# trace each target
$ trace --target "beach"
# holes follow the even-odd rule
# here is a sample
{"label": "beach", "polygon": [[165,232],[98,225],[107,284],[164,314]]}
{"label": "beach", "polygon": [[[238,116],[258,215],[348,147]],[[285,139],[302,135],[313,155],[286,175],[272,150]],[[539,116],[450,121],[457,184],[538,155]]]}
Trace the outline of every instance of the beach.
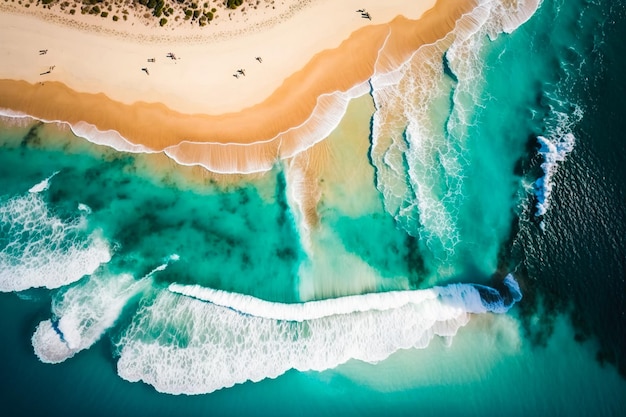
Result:
{"label": "beach", "polygon": [[0,373],[12,376],[0,394],[13,415],[169,415],[183,410],[188,415],[460,415],[619,415],[626,398],[626,342],[622,334],[625,248],[624,145],[615,111],[623,108],[623,35],[626,10],[613,3],[575,1],[571,8],[551,0],[280,1],[256,0],[226,9],[226,2],[149,3],[124,12],[125,4],[30,3],[5,0],[0,5],[0,310],[6,334]]}
{"label": "beach", "polygon": [[[406,60],[422,45],[432,44],[441,39],[453,28],[456,20],[471,9],[472,2],[440,2],[417,22],[413,21],[434,5],[430,2],[404,3],[397,11],[390,5],[367,8],[380,19],[394,15],[389,22],[375,24],[355,13],[355,5],[346,3],[331,18],[324,15],[325,5],[323,1],[317,6],[309,6],[284,23],[252,35],[239,35],[229,40],[175,44],[125,41],[113,36],[78,32],[73,28],[41,22],[42,31],[34,33],[28,29],[33,17],[2,14],[5,55],[11,57],[0,70],[2,97],[0,107],[32,116],[42,120],[68,122],[79,135],[96,136],[95,141],[128,151],[165,152],[181,164],[203,166],[213,172],[242,173],[268,170],[277,159],[291,156],[323,139],[335,125],[328,126],[326,115],[345,106],[346,99],[365,93],[367,80],[377,74],[384,74]],[[297,19],[321,23],[322,37],[308,35],[310,28]],[[35,52],[45,43],[49,52],[42,57]],[[39,75],[46,67],[42,62],[55,66],[49,74]],[[177,59],[167,59],[166,54],[175,46]],[[148,66],[145,59],[159,56],[159,62]],[[246,75],[232,76],[241,67],[247,67]],[[38,33],[56,34],[42,39]],[[255,61],[255,56],[263,56],[263,63]],[[150,76],[140,69],[150,68]],[[77,53],[59,53],[70,49]]]}

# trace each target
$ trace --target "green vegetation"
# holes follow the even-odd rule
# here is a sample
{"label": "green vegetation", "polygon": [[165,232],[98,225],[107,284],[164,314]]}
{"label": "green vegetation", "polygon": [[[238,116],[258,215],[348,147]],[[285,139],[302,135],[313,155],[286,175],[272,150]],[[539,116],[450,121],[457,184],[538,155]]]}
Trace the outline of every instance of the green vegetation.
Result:
{"label": "green vegetation", "polygon": [[146,7],[151,10],[152,10],[152,15],[156,17],[160,17],[162,15],[164,7],[165,7],[165,1],[163,0],[139,0],[138,2]]}
{"label": "green vegetation", "polygon": [[243,0],[227,0],[226,2],[226,6],[231,9],[235,9],[243,4]]}
{"label": "green vegetation", "polygon": [[225,7],[235,9],[244,4],[244,0],[226,0],[222,1],[196,0],[132,0],[128,2],[120,0],[76,0],[72,2],[68,0],[4,0],[5,2],[13,1],[27,7],[31,2],[49,9],[58,6],[60,10],[70,15],[76,15],[78,10],[83,16],[87,14],[104,18],[112,18],[113,21],[128,20],[129,10],[122,8],[126,6],[136,10],[137,15],[147,19],[156,18],[160,26],[164,26],[170,21],[180,22],[184,20],[189,21],[200,26],[206,26],[218,17],[218,9],[213,6]]}

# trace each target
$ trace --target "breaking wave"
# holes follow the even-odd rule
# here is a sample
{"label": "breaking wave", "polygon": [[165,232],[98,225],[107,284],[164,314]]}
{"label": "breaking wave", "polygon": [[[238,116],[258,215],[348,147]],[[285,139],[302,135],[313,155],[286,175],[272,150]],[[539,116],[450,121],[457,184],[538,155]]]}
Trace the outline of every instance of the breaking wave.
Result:
{"label": "breaking wave", "polygon": [[[503,280],[507,289],[501,293],[490,287],[467,284],[456,284],[424,290],[372,294],[296,304],[273,303],[247,296],[202,288],[173,285],[142,306],[118,343],[119,355],[118,374],[129,381],[143,381],[154,386],[158,391],[175,394],[196,394],[207,393],[239,383],[277,377],[290,369],[322,371],[354,359],[370,362],[381,361],[399,349],[425,348],[435,336],[450,337],[469,321],[470,314],[490,312],[503,313],[522,297],[516,282],[511,274]],[[182,296],[171,291],[191,295]]]}
{"label": "breaking wave", "polygon": [[545,215],[550,205],[550,198],[553,186],[553,177],[558,167],[558,162],[563,162],[568,154],[573,150],[575,142],[574,134],[568,133],[563,136],[555,138],[551,141],[543,136],[538,136],[537,139],[541,146],[538,152],[545,159],[541,165],[544,175],[535,182],[537,202],[536,207],[537,208],[536,215],[541,216]]}
{"label": "breaking wave", "polygon": [[56,171],[44,180],[30,188],[29,191],[31,193],[39,193],[45,191],[49,188],[50,184],[50,180],[56,175],[57,175],[59,171]]}
{"label": "breaking wave", "polygon": [[46,190],[55,173],[31,188],[29,193],[13,197],[5,201],[0,200],[0,291],[7,292],[24,290],[35,287],[56,288],[75,282],[84,276],[93,273],[100,264],[108,262],[111,257],[109,245],[98,230],[87,235],[86,217],[82,215],[68,220],[62,219],[50,211],[40,193]]}
{"label": "breaking wave", "polygon": [[[575,125],[583,118],[583,109],[574,103],[554,98],[557,94],[546,94],[545,98],[548,102],[548,113],[546,119],[546,134],[537,136],[537,140],[540,146],[538,153],[543,159],[541,166],[544,175],[536,180],[534,187],[534,194],[536,198],[536,209],[535,216],[540,217],[546,215],[550,207],[552,193],[554,185],[554,177],[560,164],[564,162],[569,154],[574,150],[576,139],[572,132]],[[546,228],[543,219],[540,223],[540,229]]]}
{"label": "breaking wave", "polygon": [[113,276],[95,274],[88,278],[84,284],[72,287],[55,297],[52,304],[52,318],[40,322],[33,335],[31,341],[36,355],[43,363],[60,363],[73,356],[78,352],[88,348],[98,341],[102,334],[115,323],[129,299],[136,295],[148,285],[149,281],[145,279],[137,281],[129,274]]}
{"label": "breaking wave", "polygon": [[147,275],[138,281],[129,273],[112,276],[105,271],[100,270],[82,282],[60,293],[52,301],[52,318],[39,323],[33,335],[31,340],[35,353],[43,363],[60,363],[73,356],[81,350],[87,349],[97,342],[107,329],[113,326],[121,314],[123,309],[131,299],[148,289],[152,281],[152,275],[167,268],[170,262],[179,260],[177,255],[172,255],[165,263],[155,268]]}
{"label": "breaking wave", "polygon": [[119,152],[140,153],[154,153],[157,152],[145,146],[133,144],[116,131],[112,130],[102,131],[92,124],[82,121],[73,124],[62,120],[48,120],[29,115],[24,113],[8,109],[4,109],[0,108],[0,116],[7,118],[18,120],[22,119],[27,120],[36,120],[45,123],[55,123],[68,126],[76,136],[80,137],[94,144],[99,145],[107,146],[114,149]]}
{"label": "breaking wave", "polygon": [[409,234],[420,238],[437,265],[444,269],[453,262],[457,245],[461,240],[459,225],[459,208],[465,198],[464,181],[469,164],[466,147],[468,127],[472,125],[475,109],[480,108],[480,95],[483,88],[483,53],[489,40],[504,32],[511,32],[530,18],[538,7],[537,0],[503,2],[485,0],[455,23],[455,29],[441,40],[418,49],[412,57],[394,72],[374,75],[371,81],[376,110],[373,119],[371,159],[376,171],[376,186],[383,196],[385,208]]}

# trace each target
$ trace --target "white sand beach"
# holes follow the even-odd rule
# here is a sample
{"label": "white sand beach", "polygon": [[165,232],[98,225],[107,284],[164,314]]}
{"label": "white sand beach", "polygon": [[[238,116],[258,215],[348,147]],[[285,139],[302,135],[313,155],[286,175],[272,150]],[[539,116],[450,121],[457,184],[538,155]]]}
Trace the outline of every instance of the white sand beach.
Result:
{"label": "white sand beach", "polygon": [[[95,142],[133,152],[164,152],[179,164],[198,165],[217,173],[246,173],[268,170],[277,159],[292,156],[316,143],[335,126],[326,117],[337,112],[337,105],[367,91],[367,82],[374,74],[392,70],[422,46],[431,44],[447,36],[460,18],[477,6],[473,1],[427,0],[377,2],[373,0],[336,2],[317,0],[295,9],[284,6],[273,12],[267,11],[250,27],[249,17],[234,18],[228,27],[168,29],[144,26],[138,21],[107,23],[98,32],[93,25],[94,16],[82,16],[76,21],[41,19],[41,11],[34,14],[14,13],[15,8],[4,4],[0,10],[0,53],[4,58],[0,64],[0,109],[6,114],[25,114],[42,120],[67,122],[77,134]],[[359,9],[366,9],[372,20],[361,18]],[[288,17],[276,24],[281,16]]]}
{"label": "white sand beach", "polygon": [[[126,22],[114,22],[89,16],[80,16],[86,28],[101,19],[104,29],[118,26],[129,34],[123,37],[123,33],[86,31],[77,25],[64,25],[44,20],[37,15],[17,14],[0,9],[0,52],[4,58],[0,66],[0,78],[27,81],[31,83],[57,81],[78,92],[106,94],[110,99],[127,104],[138,102],[161,103],[173,110],[185,113],[220,114],[237,111],[263,101],[282,84],[284,80],[302,68],[319,52],[337,47],[355,31],[364,27],[385,24],[400,15],[415,20],[435,4],[433,0],[402,1],[353,0],[338,2],[319,0],[294,13],[287,21],[247,30],[245,18],[231,20],[227,29],[232,35],[225,37],[223,29],[184,27],[169,31]],[[372,15],[372,20],[364,19],[355,11],[363,7]],[[238,69],[244,69],[246,76],[232,77]],[[274,17],[267,11],[261,11],[270,23]],[[168,52],[173,52],[177,59],[167,58]],[[49,74],[40,76],[52,66],[54,70]],[[47,49],[47,54],[40,56],[38,50]],[[148,76],[141,68],[148,68]]]}

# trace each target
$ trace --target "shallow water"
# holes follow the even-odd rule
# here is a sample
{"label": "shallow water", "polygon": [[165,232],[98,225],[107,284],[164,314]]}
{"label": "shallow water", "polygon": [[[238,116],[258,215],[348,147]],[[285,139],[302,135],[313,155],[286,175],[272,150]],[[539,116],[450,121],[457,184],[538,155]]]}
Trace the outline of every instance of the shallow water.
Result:
{"label": "shallow water", "polygon": [[[490,415],[509,414],[618,415],[625,404],[624,358],[625,268],[624,156],[620,112],[624,107],[624,8],[620,3],[544,1],[533,17],[512,33],[493,36],[493,21],[446,52],[444,60],[424,61],[419,53],[396,74],[394,82],[372,80],[373,93],[353,101],[338,128],[315,150],[329,155],[319,175],[319,225],[308,230],[295,203],[292,169],[283,162],[266,174],[224,181],[164,162],[163,156],[122,154],[75,137],[66,127],[6,118],[0,132],[0,273],[2,289],[0,307],[7,343],[3,344],[3,395],[13,415],[208,414],[353,415]],[[459,283],[459,293],[405,306],[331,312],[316,321],[267,318],[269,307],[249,311],[236,306],[241,294],[284,304],[362,294],[395,291],[413,290],[416,297],[431,295],[435,285],[450,291]],[[468,314],[492,301],[510,306],[512,296],[501,280],[512,272],[525,296],[508,315]],[[230,299],[221,306],[172,293],[168,288],[171,283],[223,290]],[[162,394],[153,389],[174,393],[214,393],[191,397]],[[499,293],[469,283],[495,286]]]}

